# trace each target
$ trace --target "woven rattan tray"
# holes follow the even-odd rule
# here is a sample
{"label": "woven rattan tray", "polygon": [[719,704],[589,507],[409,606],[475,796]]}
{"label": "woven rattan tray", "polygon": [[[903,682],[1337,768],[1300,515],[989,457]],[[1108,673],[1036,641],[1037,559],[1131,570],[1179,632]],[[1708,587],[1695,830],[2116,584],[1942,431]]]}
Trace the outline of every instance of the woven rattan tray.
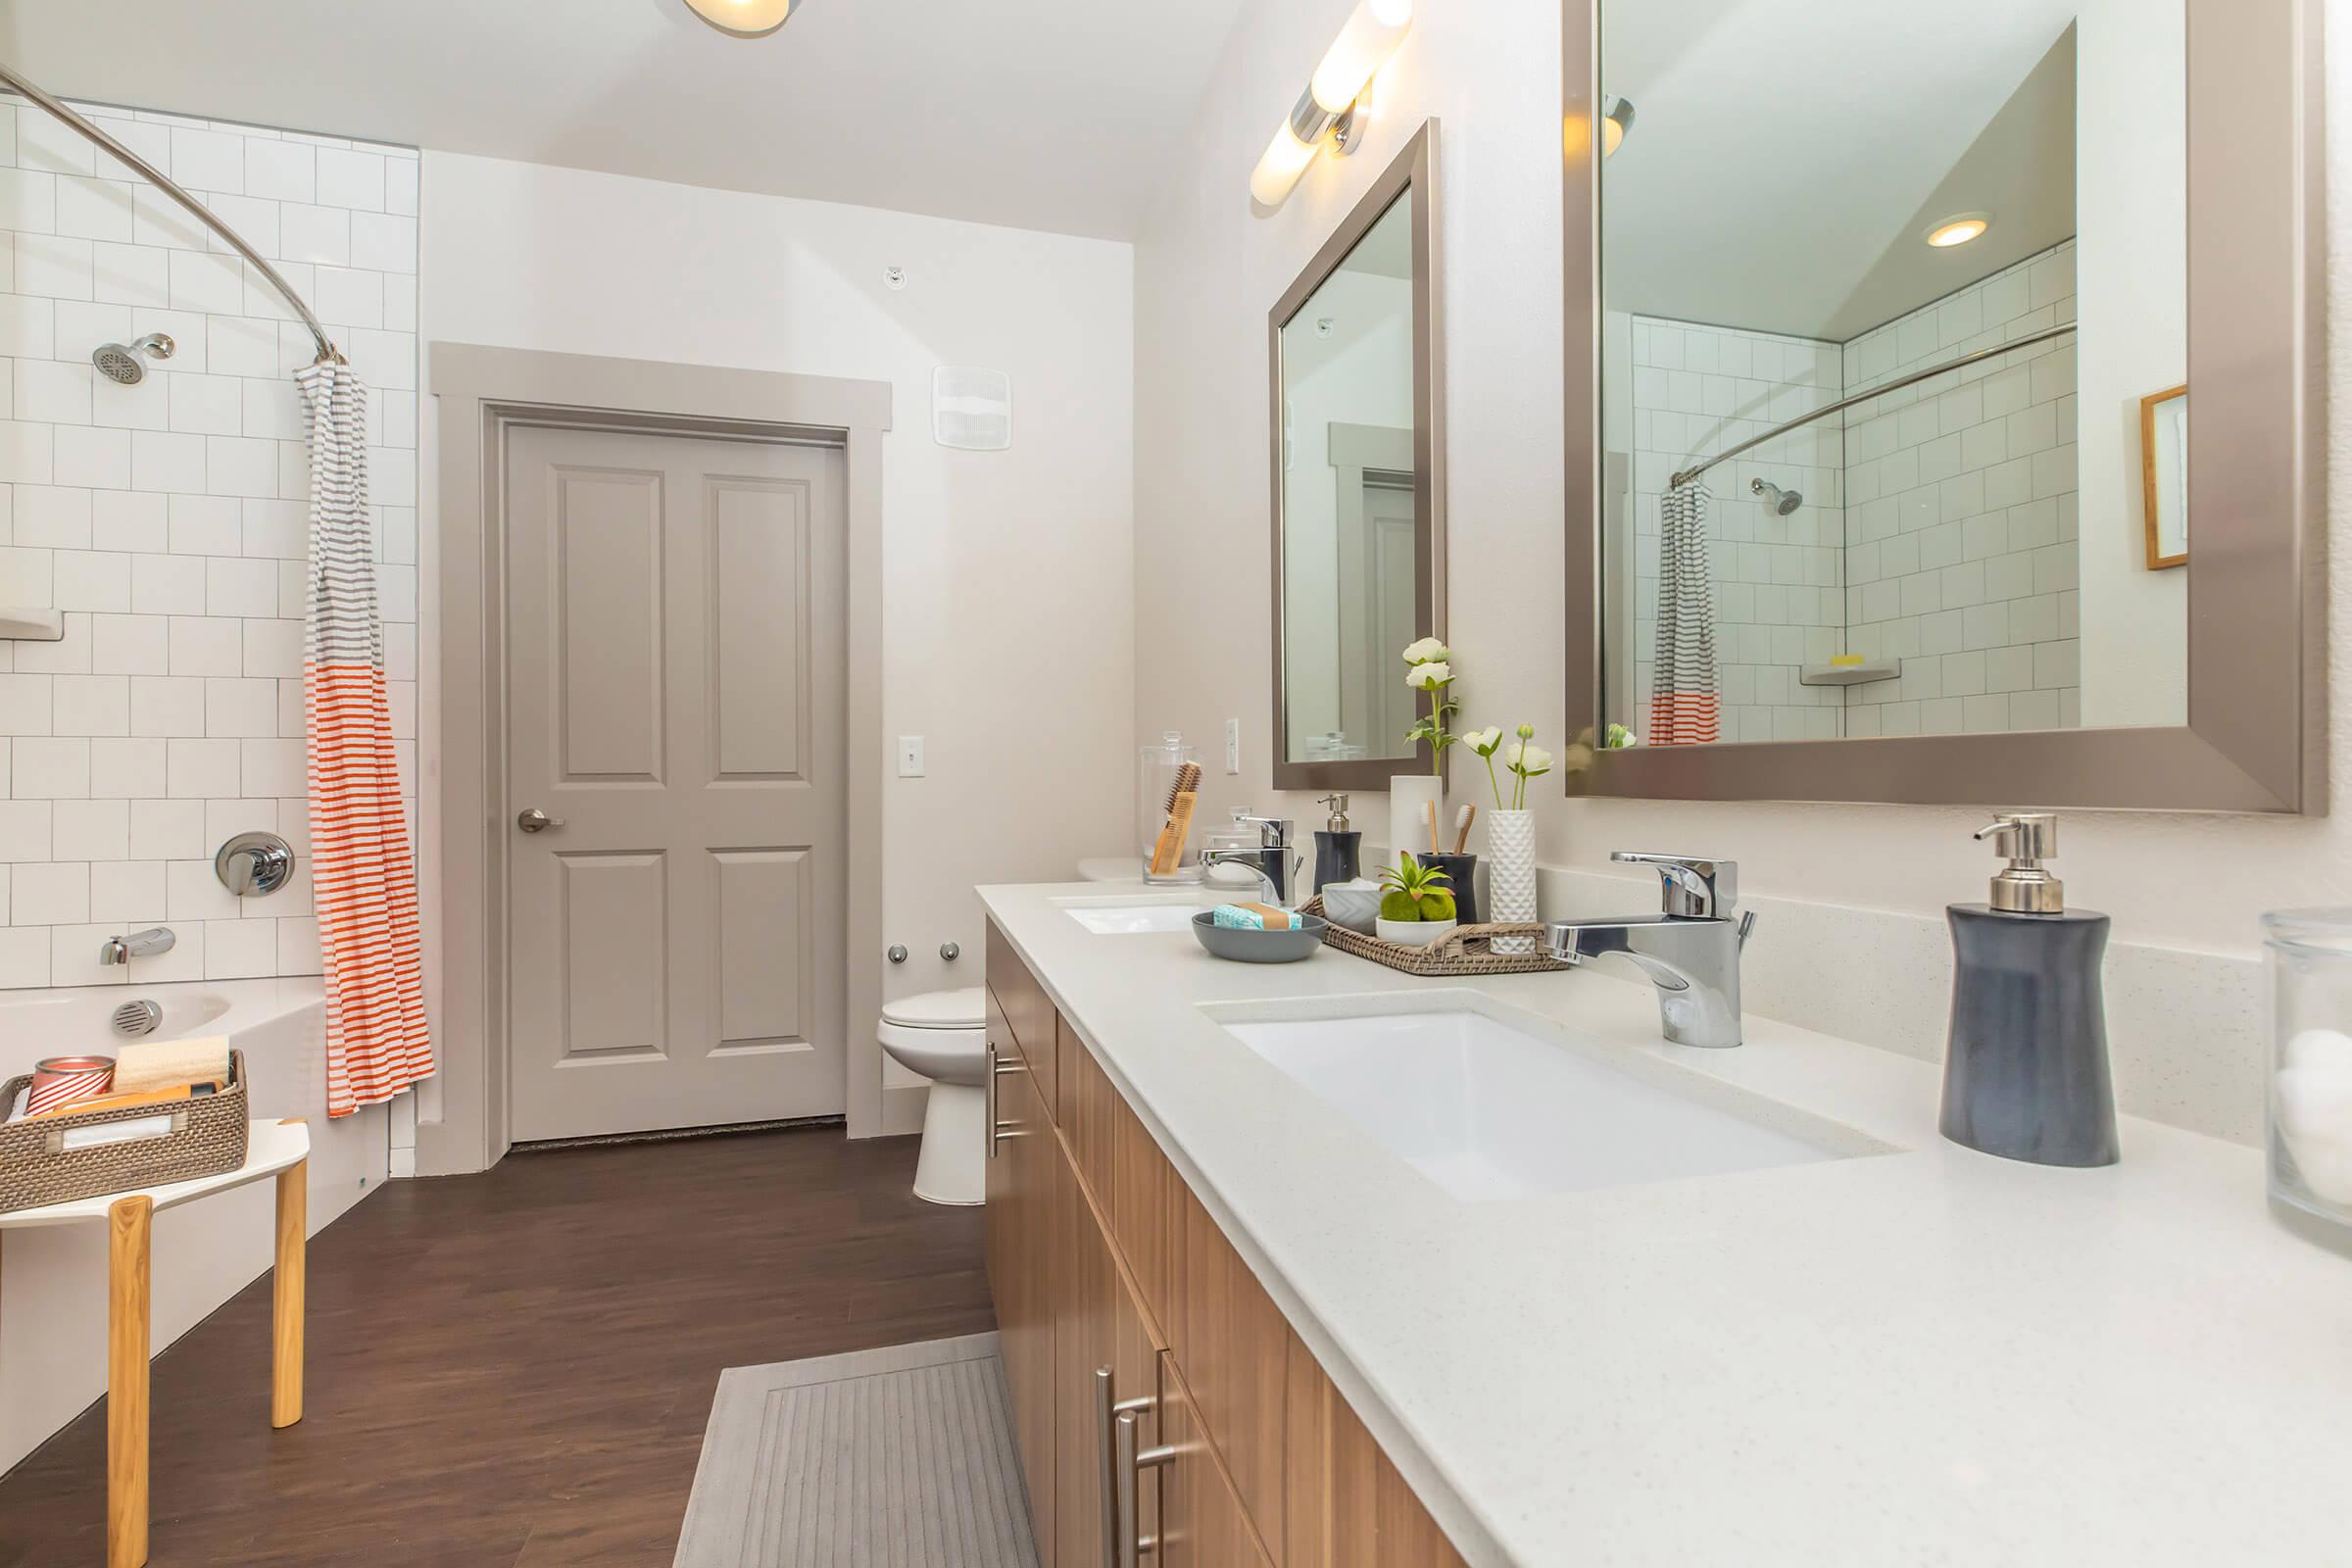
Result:
{"label": "woven rattan tray", "polygon": [[[231,1052],[229,1084],[218,1094],[161,1104],[49,1116],[0,1125],[0,1213],[223,1174],[244,1164],[250,1129],[245,1060],[241,1052]],[[28,1075],[0,1083],[0,1114],[29,1085]],[[106,1130],[139,1125],[139,1135]]]}
{"label": "woven rattan tray", "polygon": [[[1457,927],[1428,947],[1413,947],[1383,940],[1348,929],[1327,918],[1326,945],[1412,975],[1457,977],[1551,971],[1573,967],[1542,952],[1544,927],[1537,923],[1486,923]],[[1531,935],[1538,938],[1538,952],[1526,955],[1497,955],[1491,950],[1494,938]],[[1301,912],[1324,916],[1322,902],[1318,896],[1302,906]]]}

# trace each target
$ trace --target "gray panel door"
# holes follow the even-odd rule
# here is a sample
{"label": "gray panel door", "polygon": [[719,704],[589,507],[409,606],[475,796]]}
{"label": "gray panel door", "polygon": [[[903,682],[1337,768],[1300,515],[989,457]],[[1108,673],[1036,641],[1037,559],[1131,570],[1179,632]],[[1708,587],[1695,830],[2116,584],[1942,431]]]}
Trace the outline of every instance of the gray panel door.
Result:
{"label": "gray panel door", "polygon": [[[522,428],[508,446],[508,814],[513,1136],[519,1142],[842,1112],[845,1106],[845,526],[841,453],[833,449],[587,430]],[[527,812],[544,813],[550,825],[530,832]]]}

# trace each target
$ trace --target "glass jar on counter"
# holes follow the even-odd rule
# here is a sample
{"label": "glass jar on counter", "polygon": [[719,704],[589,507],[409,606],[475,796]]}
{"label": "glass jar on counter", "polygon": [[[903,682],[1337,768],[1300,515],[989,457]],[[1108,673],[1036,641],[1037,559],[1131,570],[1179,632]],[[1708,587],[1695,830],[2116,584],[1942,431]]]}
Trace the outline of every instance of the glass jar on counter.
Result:
{"label": "glass jar on counter", "polygon": [[1165,732],[1160,742],[1140,749],[1137,832],[1147,882],[1198,884],[1202,876],[1194,818],[1201,773],[1197,755],[1178,732]]}
{"label": "glass jar on counter", "polygon": [[2296,1226],[2352,1251],[2352,908],[2277,911],[2264,917],[2272,989],[2272,1055],[2269,1079],[2269,1187],[2274,1203],[2295,1211],[2290,1217],[2319,1223]]}

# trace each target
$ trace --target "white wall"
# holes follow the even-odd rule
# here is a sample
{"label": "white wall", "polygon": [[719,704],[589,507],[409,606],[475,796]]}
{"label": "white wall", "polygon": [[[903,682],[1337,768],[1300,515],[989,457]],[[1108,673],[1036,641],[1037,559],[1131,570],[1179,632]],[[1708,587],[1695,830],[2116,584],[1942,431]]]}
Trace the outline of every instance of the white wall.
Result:
{"label": "white wall", "polygon": [[[315,974],[320,963],[307,869],[302,688],[309,479],[304,417],[292,373],[316,357],[312,339],[274,289],[157,190],[36,107],[0,95],[0,603],[63,611],[63,641],[0,643],[0,989]],[[372,391],[368,457],[403,797],[414,807],[416,422],[416,361],[417,155],[414,150],[83,105],[112,135],[195,191],[310,299]],[[281,832],[297,850],[296,881],[271,897],[237,900],[219,883],[211,858],[227,838],[251,829]],[[177,352],[131,388],[97,375],[92,350],[156,330],[172,336]],[[172,953],[106,969],[95,957],[105,936],[167,922],[179,938]]]}
{"label": "white wall", "polygon": [[[1250,799],[1312,819],[1307,796],[1276,796],[1266,766],[1268,628],[1240,612],[1208,622],[1201,607],[1264,603],[1265,504],[1262,314],[1425,115],[1444,119],[1442,214],[1450,419],[1450,628],[1469,720],[1533,721],[1555,740],[1566,705],[1559,660],[1563,608],[1558,9],[1544,0],[1465,0],[1425,10],[1382,79],[1368,145],[1352,160],[1318,159],[1285,208],[1263,218],[1250,211],[1245,182],[1266,132],[1348,12],[1348,0],[1259,1],[1242,17],[1138,249],[1138,638],[1185,655],[1139,663],[1136,728],[1208,735],[1227,713],[1244,718],[1244,774],[1210,773],[1208,810]],[[1541,807],[1539,852],[1545,863],[1602,870],[1612,848],[1708,851],[1740,860],[1743,888],[1761,896],[1938,917],[1945,903],[1983,897],[1985,856],[1969,838],[1982,808],[1567,801],[1549,794]],[[2257,948],[2256,915],[2267,908],[2352,901],[2352,821],[2079,811],[2067,813],[2060,865],[2074,900],[2114,913],[2119,939],[2241,956]],[[2352,200],[2343,168],[2352,114],[2332,116],[2335,321],[2352,320]],[[2333,667],[2338,710],[2352,690],[2352,573],[2337,573]],[[2352,395],[2332,400],[2338,462],[2352,466]],[[1621,882],[1623,908],[1654,901],[1647,873]],[[2330,532],[2337,552],[2352,551],[2352,512],[2339,505]],[[2352,759],[2352,726],[2336,725],[2337,775]],[[1786,922],[1759,931],[1758,943],[1803,944]],[[2352,100],[2339,37],[2331,96]],[[1357,820],[1384,821],[1378,802],[1357,799]],[[1940,975],[1921,980],[1938,1005]]]}
{"label": "white wall", "polygon": [[2185,186],[2178,174],[2185,155],[2184,18],[2180,7],[2133,0],[2083,0],[2077,33],[2080,82],[2077,135],[2080,296],[2080,451],[2083,475],[2081,559],[2082,721],[2094,726],[2181,724],[2187,711],[2186,622],[2187,568],[2149,571],[2145,564],[2138,399],[2187,380]]}
{"label": "white wall", "polygon": [[[908,947],[911,960],[885,972],[889,995],[980,982],[984,931],[975,883],[1072,877],[1078,854],[1114,853],[1129,842],[1132,807],[1132,250],[1126,245],[426,151],[421,338],[878,380],[893,384],[896,421],[884,458],[884,737],[927,736],[927,777],[888,781],[884,813],[884,939]],[[929,423],[931,373],[937,365],[987,366],[1011,373],[1016,436],[1007,453],[956,453],[933,444]],[[434,444],[426,431],[424,647],[435,639]],[[424,770],[433,775],[435,692],[427,675]],[[960,943],[963,958],[949,966],[937,955],[943,940]],[[903,292],[883,281],[893,265],[907,274]],[[439,841],[427,791],[428,849]]]}

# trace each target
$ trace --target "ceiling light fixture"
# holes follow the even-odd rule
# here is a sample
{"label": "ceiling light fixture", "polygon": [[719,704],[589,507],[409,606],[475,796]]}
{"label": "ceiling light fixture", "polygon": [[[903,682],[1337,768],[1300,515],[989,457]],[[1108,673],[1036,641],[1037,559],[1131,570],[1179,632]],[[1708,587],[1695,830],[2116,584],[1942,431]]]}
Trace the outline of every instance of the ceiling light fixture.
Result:
{"label": "ceiling light fixture", "polygon": [[1307,87],[1274,136],[1250,178],[1251,198],[1266,208],[1281,207],[1326,139],[1340,157],[1352,152],[1360,100],[1411,25],[1413,0],[1361,0],[1316,69]]}
{"label": "ceiling light fixture", "polygon": [[1969,213],[1952,216],[1933,225],[1923,236],[1929,246],[1936,248],[1950,248],[1966,244],[1982,236],[1990,226],[1990,216],[1983,213]]}
{"label": "ceiling light fixture", "polygon": [[774,32],[788,20],[794,8],[794,0],[685,0],[696,15],[718,30],[738,38],[756,38]]}

